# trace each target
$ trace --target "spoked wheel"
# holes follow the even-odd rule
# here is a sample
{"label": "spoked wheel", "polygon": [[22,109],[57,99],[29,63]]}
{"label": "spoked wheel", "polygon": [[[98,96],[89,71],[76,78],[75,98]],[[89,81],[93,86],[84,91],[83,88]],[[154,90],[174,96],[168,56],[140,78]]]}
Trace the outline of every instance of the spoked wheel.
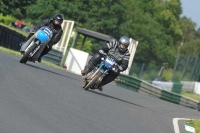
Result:
{"label": "spoked wheel", "polygon": [[38,46],[35,44],[34,44],[28,49],[27,53],[26,51],[25,53],[21,59],[20,58],[20,63],[26,63],[28,61],[30,53]]}
{"label": "spoked wheel", "polygon": [[88,84],[83,88],[86,90],[87,90],[92,86],[93,86],[97,79],[101,76],[102,76],[102,73],[100,71]]}

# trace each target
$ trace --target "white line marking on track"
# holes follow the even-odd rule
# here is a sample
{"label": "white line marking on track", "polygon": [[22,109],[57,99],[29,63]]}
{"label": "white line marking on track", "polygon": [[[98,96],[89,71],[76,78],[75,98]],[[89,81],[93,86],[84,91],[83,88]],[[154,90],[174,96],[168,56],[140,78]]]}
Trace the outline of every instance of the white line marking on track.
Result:
{"label": "white line marking on track", "polygon": [[184,118],[174,118],[173,121],[174,129],[175,133],[180,133],[179,126],[178,125],[178,121],[181,120],[190,120],[192,119]]}

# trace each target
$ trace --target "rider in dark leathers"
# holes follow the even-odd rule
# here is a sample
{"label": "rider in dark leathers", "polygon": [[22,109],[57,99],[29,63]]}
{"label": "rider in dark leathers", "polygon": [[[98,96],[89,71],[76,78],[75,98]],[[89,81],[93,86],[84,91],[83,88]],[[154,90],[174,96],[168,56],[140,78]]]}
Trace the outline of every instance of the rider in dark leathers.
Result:
{"label": "rider in dark leathers", "polygon": [[34,27],[34,28],[29,35],[26,40],[27,40],[38,30],[42,27],[44,26],[48,26],[52,31],[53,32],[53,36],[49,43],[46,46],[39,57],[38,58],[38,62],[41,62],[41,58],[51,50],[53,45],[59,42],[61,38],[63,33],[63,29],[62,29],[61,25],[64,19],[63,15],[61,14],[57,14],[52,18],[54,19],[46,19],[41,22]]}
{"label": "rider in dark leathers", "polygon": [[118,65],[114,66],[115,69],[114,70],[109,72],[109,74],[104,77],[98,89],[101,91],[103,90],[103,86],[109,83],[119,76],[120,72],[121,72],[127,69],[130,56],[128,49],[127,49],[130,43],[129,38],[125,36],[124,36],[120,38],[119,41],[113,39],[112,41],[104,43],[99,49],[99,52],[96,54],[89,60],[88,65],[86,65],[85,69],[81,71],[81,73],[83,76],[90,72],[93,68],[101,62],[101,58],[104,53],[106,53],[110,56],[116,61]]}

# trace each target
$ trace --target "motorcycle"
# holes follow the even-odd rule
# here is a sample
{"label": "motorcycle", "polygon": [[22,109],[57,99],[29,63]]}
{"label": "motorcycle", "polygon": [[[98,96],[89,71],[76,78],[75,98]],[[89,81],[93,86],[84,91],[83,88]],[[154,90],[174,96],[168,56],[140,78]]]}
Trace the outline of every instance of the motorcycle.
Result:
{"label": "motorcycle", "polygon": [[93,89],[93,90],[98,88],[102,80],[109,72],[109,71],[114,70],[114,67],[112,67],[118,64],[111,58],[111,57],[106,54],[105,53],[101,59],[101,63],[96,66],[92,71],[87,74],[88,75],[83,76],[83,82],[85,82],[85,85],[82,87],[86,90],[91,89]]}
{"label": "motorcycle", "polygon": [[23,54],[22,58],[20,59],[20,63],[27,63],[25,62],[30,61],[35,62],[38,58],[43,50],[47,44],[51,39],[53,35],[52,31],[46,26],[42,27],[36,32],[34,34],[28,41],[21,46],[20,53]]}

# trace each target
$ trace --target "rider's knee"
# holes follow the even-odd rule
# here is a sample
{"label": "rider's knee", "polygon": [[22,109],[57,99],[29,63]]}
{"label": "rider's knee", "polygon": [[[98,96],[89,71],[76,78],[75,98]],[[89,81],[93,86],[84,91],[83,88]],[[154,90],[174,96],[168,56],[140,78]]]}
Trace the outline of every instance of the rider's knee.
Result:
{"label": "rider's knee", "polygon": [[110,71],[110,75],[111,75],[116,78],[119,76],[120,72]]}
{"label": "rider's knee", "polygon": [[95,54],[90,60],[89,63],[96,65],[100,63],[101,61],[101,56],[99,54]]}

